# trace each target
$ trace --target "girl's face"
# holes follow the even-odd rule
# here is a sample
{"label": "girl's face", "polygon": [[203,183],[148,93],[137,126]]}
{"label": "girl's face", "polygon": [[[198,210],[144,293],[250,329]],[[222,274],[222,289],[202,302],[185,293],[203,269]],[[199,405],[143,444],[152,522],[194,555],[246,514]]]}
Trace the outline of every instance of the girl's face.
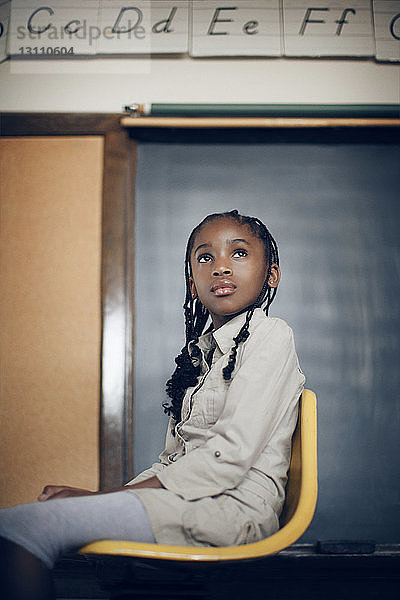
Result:
{"label": "girl's face", "polygon": [[[266,259],[264,243],[254,234],[248,225],[242,225],[228,217],[217,219],[205,224],[197,234],[194,240],[191,256],[192,277],[190,281],[192,296],[197,297],[208,310],[216,329],[255,302],[259,295],[266,279],[268,270]],[[270,287],[276,287],[279,282],[280,274],[279,267],[274,264],[271,268],[269,283]]]}

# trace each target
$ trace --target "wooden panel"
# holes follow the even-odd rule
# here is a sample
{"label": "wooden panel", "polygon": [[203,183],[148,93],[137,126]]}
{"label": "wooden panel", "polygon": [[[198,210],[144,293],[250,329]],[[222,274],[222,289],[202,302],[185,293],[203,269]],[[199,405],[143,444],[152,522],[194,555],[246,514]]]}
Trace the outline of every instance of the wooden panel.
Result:
{"label": "wooden panel", "polygon": [[2,288],[0,307],[1,408],[0,431],[0,492],[2,506],[35,499],[44,483],[58,483],[97,488],[99,464],[98,440],[101,315],[100,309],[101,207],[103,157],[103,138],[99,136],[88,137],[28,138],[0,139],[0,177],[1,211],[0,259]]}
{"label": "wooden panel", "polygon": [[133,414],[132,408],[133,398],[132,384],[133,260],[133,184],[135,169],[136,145],[125,130],[121,130],[120,115],[99,114],[27,113],[0,114],[0,136],[38,136],[97,135],[104,139],[102,231],[101,301],[102,321],[102,342],[100,413],[100,487],[104,489],[119,485],[132,478]]}

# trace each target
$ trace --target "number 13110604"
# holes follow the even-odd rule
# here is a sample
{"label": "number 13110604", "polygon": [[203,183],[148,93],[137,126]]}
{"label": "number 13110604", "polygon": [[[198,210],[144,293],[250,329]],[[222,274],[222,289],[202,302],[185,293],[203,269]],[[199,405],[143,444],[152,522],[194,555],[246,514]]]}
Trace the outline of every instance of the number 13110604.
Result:
{"label": "number 13110604", "polygon": [[21,46],[19,49],[20,54],[33,55],[74,55],[74,49],[72,46],[68,48],[63,46],[59,47],[60,46],[54,47],[49,47],[41,46],[43,47],[33,46]]}

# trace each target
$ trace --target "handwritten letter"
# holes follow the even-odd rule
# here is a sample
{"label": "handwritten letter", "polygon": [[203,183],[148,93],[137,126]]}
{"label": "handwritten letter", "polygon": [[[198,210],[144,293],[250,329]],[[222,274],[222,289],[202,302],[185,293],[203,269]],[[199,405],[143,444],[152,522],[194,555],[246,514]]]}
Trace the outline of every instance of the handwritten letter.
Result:
{"label": "handwritten letter", "polygon": [[194,0],[192,4],[192,28],[191,55],[196,57],[205,56],[281,56],[279,0],[252,0],[231,2],[224,0],[218,2],[214,1]]}
{"label": "handwritten letter", "polygon": [[144,1],[123,4],[120,0],[102,0],[101,4],[100,29],[110,27],[110,36],[101,35],[98,48],[99,53],[149,54],[154,53],[182,53],[188,51],[188,18],[189,2],[181,0],[169,1],[162,0]]}
{"label": "handwritten letter", "polygon": [[55,48],[72,48],[71,55],[79,54],[88,55],[96,53],[97,39],[96,33],[99,5],[97,0],[70,0],[66,2],[53,2],[45,3],[33,0],[28,3],[24,0],[13,0],[12,4],[9,49],[9,54],[35,55],[39,58],[43,55],[59,57],[59,53],[55,52]]}
{"label": "handwritten letter", "polygon": [[369,0],[326,0],[312,4],[295,0],[283,0],[284,13],[284,53],[288,56],[370,56],[374,55],[374,42],[370,4]]}

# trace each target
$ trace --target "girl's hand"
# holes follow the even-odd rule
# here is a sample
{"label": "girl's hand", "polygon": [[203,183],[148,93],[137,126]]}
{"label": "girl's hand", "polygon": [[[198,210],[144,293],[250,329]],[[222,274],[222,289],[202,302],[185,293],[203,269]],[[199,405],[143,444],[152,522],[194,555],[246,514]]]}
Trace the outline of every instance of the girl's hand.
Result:
{"label": "girl's hand", "polygon": [[135,484],[128,485],[110,490],[104,490],[95,492],[84,489],[66,486],[61,486],[51,485],[45,486],[42,492],[37,499],[41,502],[46,501],[51,499],[72,497],[94,495],[104,494],[122,491],[126,491],[127,489],[144,488],[163,488],[162,484],[156,476],[150,478]]}
{"label": "girl's hand", "polygon": [[79,488],[64,486],[49,485],[45,486],[42,492],[38,497],[38,501],[42,502],[50,499],[71,497],[92,495],[97,493],[91,491]]}

